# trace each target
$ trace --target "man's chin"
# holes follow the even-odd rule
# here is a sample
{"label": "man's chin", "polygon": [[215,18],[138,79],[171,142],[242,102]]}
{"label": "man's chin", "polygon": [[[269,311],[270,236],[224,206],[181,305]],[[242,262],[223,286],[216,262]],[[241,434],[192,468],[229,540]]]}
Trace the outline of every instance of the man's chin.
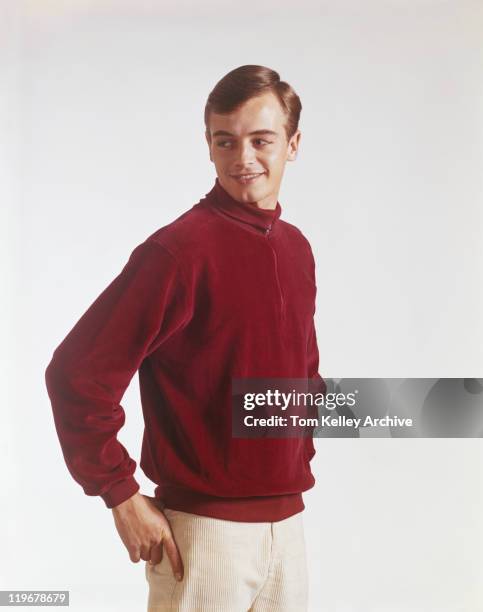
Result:
{"label": "man's chin", "polygon": [[253,186],[251,187],[243,187],[240,189],[236,190],[236,199],[245,202],[256,202],[264,198],[264,194],[261,189]]}

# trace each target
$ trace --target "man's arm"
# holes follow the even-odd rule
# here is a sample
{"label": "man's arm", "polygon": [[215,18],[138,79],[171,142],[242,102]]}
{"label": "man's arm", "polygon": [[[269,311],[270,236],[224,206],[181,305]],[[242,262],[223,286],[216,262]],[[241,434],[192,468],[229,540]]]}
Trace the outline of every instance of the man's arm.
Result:
{"label": "man's arm", "polygon": [[[319,353],[314,318],[316,306],[314,296],[314,305],[307,345],[307,378],[312,379],[313,388],[311,392],[315,393],[317,392],[325,394],[328,386],[318,372],[319,364]],[[317,294],[316,273],[315,260],[309,243],[307,242],[310,258],[310,275],[315,288]]]}
{"label": "man's arm", "polygon": [[52,407],[55,424],[65,461],[72,476],[83,488],[86,495],[100,495],[109,509],[117,506],[135,494],[140,488],[133,475],[137,464],[116,437],[125,420],[125,412],[120,402],[129,383],[145,357],[188,321],[191,306],[185,283],[177,262],[164,246],[150,238],[136,247],[121,272],[95,300],[55,351],[45,373],[46,384]]}
{"label": "man's arm", "polygon": [[318,371],[319,365],[319,354],[314,320],[312,318],[311,328],[308,343],[307,354],[308,368],[307,377],[311,379],[312,393],[326,393],[327,386],[324,380],[320,375]]}
{"label": "man's arm", "polygon": [[[319,354],[314,317],[316,308],[315,299],[314,295],[314,304],[308,337],[307,346],[307,377],[309,380],[309,391],[314,395],[321,393],[325,396],[327,389],[327,385],[323,378],[319,375]],[[315,289],[315,293],[317,293],[316,277],[315,270],[315,262],[311,248],[309,244],[310,260],[311,260],[310,269],[310,273]],[[312,429],[312,434],[308,440],[308,456],[310,462],[315,454],[315,448],[313,442],[313,437],[314,429]],[[325,408],[315,407],[309,416],[317,418],[324,414]]]}

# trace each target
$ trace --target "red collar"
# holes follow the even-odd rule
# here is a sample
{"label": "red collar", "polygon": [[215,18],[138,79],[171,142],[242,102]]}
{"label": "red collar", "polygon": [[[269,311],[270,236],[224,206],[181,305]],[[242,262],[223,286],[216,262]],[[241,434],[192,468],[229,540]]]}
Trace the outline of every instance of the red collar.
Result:
{"label": "red collar", "polygon": [[214,206],[221,213],[225,216],[236,221],[252,226],[264,232],[273,228],[274,224],[280,216],[282,210],[278,200],[275,209],[265,209],[257,207],[255,203],[241,202],[234,199],[222,186],[217,176],[214,186],[206,195],[207,201]]}

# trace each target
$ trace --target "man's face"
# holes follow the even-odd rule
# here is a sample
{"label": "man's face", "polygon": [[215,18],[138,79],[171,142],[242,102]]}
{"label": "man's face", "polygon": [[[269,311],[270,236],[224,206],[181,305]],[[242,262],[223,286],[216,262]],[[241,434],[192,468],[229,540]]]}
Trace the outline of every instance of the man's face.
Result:
{"label": "man's face", "polygon": [[[295,160],[301,133],[299,129],[288,142],[285,127],[286,116],[276,96],[271,92],[250,99],[233,112],[225,115],[210,113],[209,130],[206,134],[211,160],[215,165],[217,176],[222,186],[235,200],[255,203],[261,208],[275,208],[286,162]],[[257,175],[253,178],[242,175]]]}

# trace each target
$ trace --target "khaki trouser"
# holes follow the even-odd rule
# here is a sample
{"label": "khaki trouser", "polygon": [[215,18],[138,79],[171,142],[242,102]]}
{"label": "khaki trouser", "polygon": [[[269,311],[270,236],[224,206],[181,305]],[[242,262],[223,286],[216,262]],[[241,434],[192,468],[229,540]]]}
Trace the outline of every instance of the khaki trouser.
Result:
{"label": "khaki trouser", "polygon": [[184,579],[180,582],[175,580],[169,560],[165,551],[161,562],[155,567],[145,561],[145,574],[149,585],[148,612],[306,612],[308,591],[306,555],[302,517],[301,512],[281,521],[252,523],[224,520],[163,508],[170,525],[184,564]]}

